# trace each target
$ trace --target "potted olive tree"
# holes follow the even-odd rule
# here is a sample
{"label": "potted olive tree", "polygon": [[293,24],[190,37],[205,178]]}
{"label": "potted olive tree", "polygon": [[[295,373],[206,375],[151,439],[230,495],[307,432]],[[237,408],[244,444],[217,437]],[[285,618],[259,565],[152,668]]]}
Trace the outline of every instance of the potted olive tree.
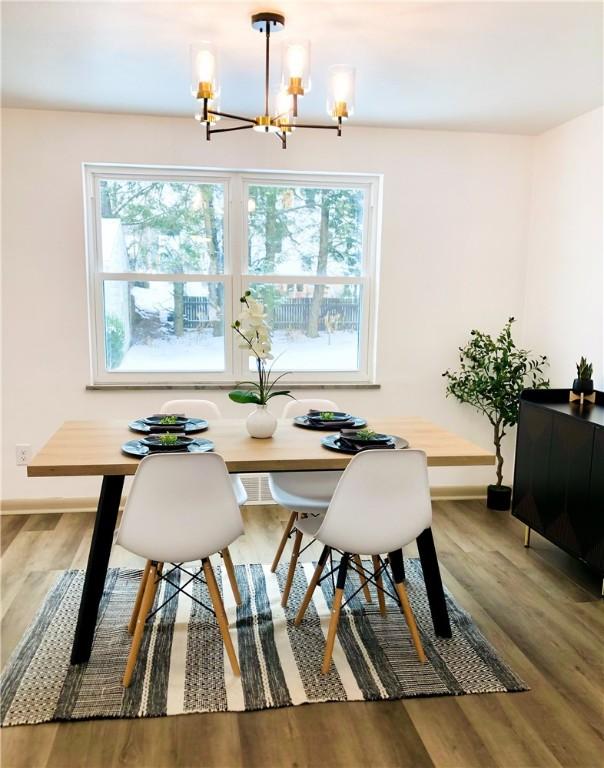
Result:
{"label": "potted olive tree", "polygon": [[460,347],[460,369],[456,372],[446,371],[442,374],[447,380],[447,396],[452,395],[461,402],[471,405],[487,417],[493,428],[493,439],[496,456],[496,484],[487,486],[487,506],[492,509],[503,510],[510,509],[511,488],[502,484],[503,472],[502,440],[509,429],[517,423],[519,410],[520,394],[525,387],[549,388],[549,381],[543,377],[543,370],[548,363],[546,356],[534,356],[528,351],[517,348],[512,337],[511,328],[515,318],[511,317],[496,338],[477,330],[471,330],[471,339],[464,347]]}

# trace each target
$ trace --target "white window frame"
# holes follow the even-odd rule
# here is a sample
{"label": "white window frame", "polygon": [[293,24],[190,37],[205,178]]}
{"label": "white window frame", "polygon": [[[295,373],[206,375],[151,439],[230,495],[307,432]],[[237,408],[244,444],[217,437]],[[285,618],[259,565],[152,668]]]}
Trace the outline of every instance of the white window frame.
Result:
{"label": "white window frame", "polygon": [[[243,379],[249,379],[248,358],[244,350],[240,350],[229,327],[231,319],[238,310],[238,299],[251,283],[356,284],[361,286],[361,311],[358,370],[318,371],[296,371],[287,377],[287,384],[311,384],[348,383],[369,384],[375,381],[375,340],[377,317],[377,275],[382,176],[374,175],[247,171],[217,169],[84,163],[83,168],[85,203],[85,222],[88,289],[91,384],[96,385],[143,385],[230,384]],[[107,178],[134,180],[166,180],[224,184],[224,273],[219,275],[190,274],[144,273],[144,281],[222,282],[224,286],[225,336],[225,371],[208,372],[174,371],[124,372],[107,370],[105,364],[105,335],[103,309],[103,281],[108,279],[141,280],[141,273],[111,273],[103,271],[101,239],[99,181]],[[280,185],[351,188],[364,190],[366,202],[364,207],[362,263],[360,276],[260,275],[247,273],[247,191],[250,184],[272,184]]]}

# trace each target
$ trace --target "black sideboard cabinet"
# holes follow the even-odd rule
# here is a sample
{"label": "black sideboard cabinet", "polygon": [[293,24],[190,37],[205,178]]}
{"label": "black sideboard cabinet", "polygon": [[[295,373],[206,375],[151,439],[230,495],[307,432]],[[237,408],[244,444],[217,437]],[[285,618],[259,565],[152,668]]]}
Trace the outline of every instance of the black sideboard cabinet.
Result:
{"label": "black sideboard cabinet", "polygon": [[522,392],[516,446],[512,514],[532,529],[597,571],[600,575],[604,575],[604,393],[597,391],[595,404],[569,403],[569,389],[531,390]]}

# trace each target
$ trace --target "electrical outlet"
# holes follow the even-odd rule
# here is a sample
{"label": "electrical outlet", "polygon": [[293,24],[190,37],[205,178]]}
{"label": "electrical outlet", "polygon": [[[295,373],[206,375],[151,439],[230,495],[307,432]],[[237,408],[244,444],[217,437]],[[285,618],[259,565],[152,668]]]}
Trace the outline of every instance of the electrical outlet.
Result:
{"label": "electrical outlet", "polygon": [[30,458],[31,444],[16,444],[16,462],[17,466],[23,466],[28,464]]}

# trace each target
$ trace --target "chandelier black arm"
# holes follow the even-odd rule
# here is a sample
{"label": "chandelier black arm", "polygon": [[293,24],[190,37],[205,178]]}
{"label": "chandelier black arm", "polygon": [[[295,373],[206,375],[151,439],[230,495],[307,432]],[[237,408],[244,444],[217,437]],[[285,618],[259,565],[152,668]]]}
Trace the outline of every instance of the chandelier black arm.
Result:
{"label": "chandelier black arm", "polygon": [[333,125],[315,124],[307,124],[301,123],[287,124],[281,123],[282,127],[287,128],[297,128],[337,130],[337,136],[341,136],[342,132],[342,118],[339,116],[337,124]]}
{"label": "chandelier black arm", "polygon": [[300,128],[317,129],[338,130],[339,126],[337,125],[311,124],[307,124],[293,123],[291,124],[280,124],[283,126],[281,127],[297,129]]}
{"label": "chandelier black arm", "polygon": [[266,36],[265,59],[265,115],[269,116],[269,76],[270,68],[269,70],[270,52],[270,22],[266,22]]}
{"label": "chandelier black arm", "polygon": [[209,109],[208,107],[207,113],[218,116],[245,122],[255,125],[256,123],[257,120],[220,111]]}
{"label": "chandelier black arm", "polygon": [[274,133],[274,134],[281,144],[283,149],[287,149],[287,134],[283,131],[278,131]]}
{"label": "chandelier black arm", "polygon": [[236,131],[250,129],[254,127],[254,124],[247,125],[237,126],[227,128],[223,128],[209,129],[209,133],[212,134],[216,133]]}

